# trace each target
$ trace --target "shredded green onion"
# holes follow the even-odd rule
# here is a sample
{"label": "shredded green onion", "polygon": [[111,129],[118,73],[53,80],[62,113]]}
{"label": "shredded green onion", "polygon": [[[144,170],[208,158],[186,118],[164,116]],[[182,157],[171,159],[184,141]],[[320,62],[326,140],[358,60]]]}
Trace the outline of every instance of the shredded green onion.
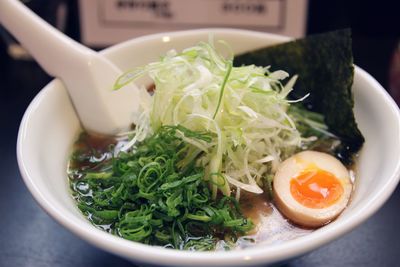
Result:
{"label": "shredded green onion", "polygon": [[[224,59],[210,43],[200,43],[179,53],[172,50],[158,62],[128,72],[118,80],[114,88],[120,88],[128,81],[133,81],[146,73],[153,79],[156,89],[145,114],[146,119],[139,121],[135,134],[139,141],[155,132],[164,125],[181,125],[195,132],[212,132],[210,143],[199,142],[188,136],[184,141],[189,142],[203,152],[197,162],[205,167],[204,179],[210,181],[213,198],[217,197],[217,191],[221,191],[226,197],[230,195],[232,187],[258,194],[263,192],[263,177],[274,172],[278,164],[293,153],[309,140],[302,137],[288,111],[290,104],[295,101],[286,99],[298,76],[293,76],[284,86],[281,81],[289,77],[287,73],[281,70],[270,72],[268,67],[246,66],[232,67],[232,58]],[[222,178],[225,186],[218,186]],[[135,139],[126,149],[134,146]],[[268,162],[262,162],[266,158],[270,158]],[[221,175],[210,175],[217,172]]]}
{"label": "shredded green onion", "polygon": [[106,158],[100,163],[102,169],[111,169],[107,172],[100,171],[96,174],[92,169],[84,167],[74,169],[73,166],[87,166],[78,163],[79,159],[75,158],[71,164],[70,173],[75,174],[79,171],[81,179],[70,177],[72,190],[79,208],[93,223],[115,235],[134,241],[155,245],[171,247],[179,249],[200,250],[209,250],[214,249],[218,241],[227,234],[237,237],[247,232],[253,228],[253,223],[242,215],[236,199],[229,197],[223,197],[217,200],[212,199],[212,193],[204,179],[204,168],[195,165],[195,161],[198,156],[187,162],[186,157],[196,148],[192,145],[184,142],[182,136],[192,138],[201,142],[211,142],[212,134],[192,132],[184,126],[163,126],[154,134],[128,152],[120,152],[117,157]]}

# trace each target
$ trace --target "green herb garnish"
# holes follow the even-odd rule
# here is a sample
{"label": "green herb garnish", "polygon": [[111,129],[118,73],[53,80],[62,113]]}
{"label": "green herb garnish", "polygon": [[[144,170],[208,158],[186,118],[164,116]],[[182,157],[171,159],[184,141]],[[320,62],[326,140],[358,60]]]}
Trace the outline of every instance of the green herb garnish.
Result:
{"label": "green herb garnish", "polygon": [[[71,187],[79,208],[89,219],[92,223],[113,234],[129,240],[150,244],[189,250],[210,250],[214,249],[218,240],[224,239],[225,235],[236,238],[253,228],[253,222],[243,217],[236,199],[229,197],[221,197],[213,201],[208,183],[204,181],[204,168],[196,166],[196,156],[189,163],[186,159],[192,151],[193,147],[182,140],[182,136],[207,142],[211,140],[211,136],[206,133],[195,132],[181,126],[164,126],[155,134],[136,146],[131,152],[120,152],[116,158],[111,154],[96,166],[97,170],[75,167],[88,165],[73,161],[77,158],[72,158],[71,167],[69,172],[75,174],[70,177]],[[86,151],[94,151],[89,146]]]}

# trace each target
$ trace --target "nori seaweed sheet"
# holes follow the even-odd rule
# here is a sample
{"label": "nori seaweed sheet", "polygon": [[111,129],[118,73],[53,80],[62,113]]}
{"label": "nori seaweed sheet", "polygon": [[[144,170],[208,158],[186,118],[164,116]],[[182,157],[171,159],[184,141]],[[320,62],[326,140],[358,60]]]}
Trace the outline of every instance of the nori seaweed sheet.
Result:
{"label": "nori seaweed sheet", "polygon": [[234,66],[246,65],[271,66],[270,71],[281,69],[287,71],[291,76],[298,73],[299,77],[292,93],[289,97],[295,99],[302,97],[308,93],[311,95],[303,102],[305,107],[314,111],[322,113],[325,117],[325,121],[331,131],[341,139],[342,144],[337,151],[337,155],[345,162],[351,161],[351,156],[361,148],[364,138],[357,126],[353,112],[354,102],[351,87],[352,87],[354,70],[353,63],[351,32],[350,28],[331,32],[309,36],[304,38],[252,51],[235,57]]}

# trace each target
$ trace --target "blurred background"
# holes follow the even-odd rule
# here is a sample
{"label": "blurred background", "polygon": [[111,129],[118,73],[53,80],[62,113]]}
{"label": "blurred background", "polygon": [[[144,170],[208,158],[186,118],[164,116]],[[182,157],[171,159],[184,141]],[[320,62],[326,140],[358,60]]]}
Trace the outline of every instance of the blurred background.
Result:
{"label": "blurred background", "polygon": [[[133,0],[32,0],[23,2],[43,18],[72,38],[88,45],[95,49],[102,49],[116,42],[144,34],[164,30],[216,26],[229,26],[276,32],[296,37],[350,27],[353,33],[353,44],[354,62],[375,77],[392,96],[400,103],[400,34],[399,11],[396,1],[348,0],[324,1],[310,0]],[[98,250],[80,240],[57,224],[44,213],[33,200],[20,178],[16,161],[15,148],[18,127],[24,111],[32,99],[52,78],[47,76],[23,48],[0,26],[0,119],[2,126],[0,146],[3,157],[1,161],[0,210],[3,215],[0,231],[0,266],[124,266],[130,266],[128,262]],[[286,264],[288,266],[398,266],[399,236],[397,226],[400,225],[400,214],[396,211],[400,202],[400,193],[398,189],[390,200],[379,213],[351,234],[329,245],[306,256]],[[203,5],[203,11],[207,12],[207,4],[211,8],[218,2],[227,15],[227,20],[215,19],[214,24],[205,24],[198,15],[191,18],[177,16],[181,14],[189,14],[198,8],[190,8],[189,2],[193,5]],[[265,26],[262,19],[256,20],[256,14],[266,14]],[[176,19],[175,23],[167,24],[162,21]],[[246,21],[238,26],[234,21]]]}
{"label": "blurred background", "polygon": [[[253,18],[259,13],[263,11],[258,4],[265,4],[264,9],[270,8],[269,13],[280,12],[283,19],[276,16],[266,17],[264,27],[262,20],[242,25],[222,19],[216,21],[212,24],[201,21],[201,17],[194,22],[178,16],[183,12],[190,12],[183,3],[190,1],[176,0],[111,0],[107,1],[95,0],[25,0],[25,4],[50,23],[74,39],[82,42],[96,49],[100,49],[117,42],[148,33],[159,31],[215,26],[229,26],[276,32],[296,37],[343,28],[350,27],[353,33],[353,50],[355,63],[371,74],[395,97],[400,100],[399,54],[400,25],[398,21],[398,10],[396,1],[384,0],[378,1],[366,0],[338,1],[298,0],[215,0],[225,7],[225,11],[234,10],[232,19],[243,15],[245,19]],[[30,100],[50,79],[29,56],[0,26],[0,57],[1,99],[7,99],[6,104],[12,106],[11,100],[23,101],[27,104]],[[162,26],[175,11],[179,14],[174,17],[178,22],[169,27]],[[215,9],[215,4],[210,4],[210,0],[189,0],[200,3]],[[274,28],[276,21],[284,25],[285,29]],[[137,14],[141,15],[140,19],[133,20]],[[155,19],[160,21],[158,25],[154,25]],[[149,26],[149,21],[154,23]]]}

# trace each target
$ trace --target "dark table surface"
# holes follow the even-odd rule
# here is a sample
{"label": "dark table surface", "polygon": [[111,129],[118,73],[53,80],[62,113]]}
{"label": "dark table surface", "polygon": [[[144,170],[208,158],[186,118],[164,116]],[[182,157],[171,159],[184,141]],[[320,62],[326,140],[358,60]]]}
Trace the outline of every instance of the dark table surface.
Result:
{"label": "dark table surface", "polygon": [[[6,55],[4,47],[0,46],[0,119],[1,123],[0,196],[0,266],[98,266],[133,266],[130,262],[100,250],[87,243],[65,229],[48,216],[38,205],[29,193],[22,180],[18,169],[16,157],[16,141],[19,124],[24,111],[31,100],[50,79],[40,69],[33,61],[13,61]],[[386,204],[373,216],[363,224],[350,233],[333,242],[286,264],[283,266],[399,266],[400,252],[400,188],[398,188]],[[383,39],[379,40],[358,38],[355,42],[355,50],[356,62],[374,75],[385,86],[389,59],[394,46],[393,39],[387,40]],[[379,48],[382,53],[378,55],[371,53],[375,48]]]}

